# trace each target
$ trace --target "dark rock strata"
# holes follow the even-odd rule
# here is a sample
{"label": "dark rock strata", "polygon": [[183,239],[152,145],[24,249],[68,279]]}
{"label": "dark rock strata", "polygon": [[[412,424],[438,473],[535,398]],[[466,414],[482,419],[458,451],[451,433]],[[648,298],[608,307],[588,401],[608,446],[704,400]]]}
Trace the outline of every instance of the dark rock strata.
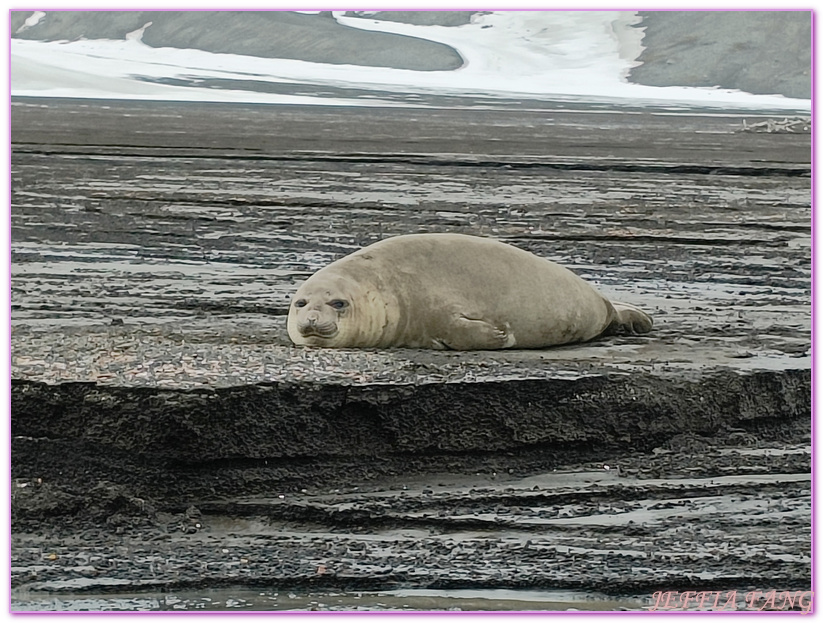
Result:
{"label": "dark rock strata", "polygon": [[[810,416],[810,373],[797,370],[746,375],[731,372],[688,381],[627,375],[561,380],[395,386],[351,386],[278,384],[210,390],[185,391],[97,386],[83,383],[56,385],[13,381],[12,389],[13,476],[17,478],[47,478],[50,482],[83,490],[99,485],[99,479],[116,481],[159,501],[170,495],[177,503],[179,476],[201,474],[186,486],[188,496],[208,491],[217,495],[260,492],[281,486],[275,480],[252,478],[243,483],[236,482],[237,466],[267,470],[273,479],[286,477],[283,485],[298,484],[300,480],[347,480],[337,472],[340,461],[354,460],[373,476],[407,472],[415,456],[424,455],[434,463],[451,456],[486,456],[538,452],[543,468],[571,459],[586,460],[628,447],[645,452],[684,432],[708,435],[732,428],[769,432]],[[93,464],[108,466],[101,470],[87,469]]]}

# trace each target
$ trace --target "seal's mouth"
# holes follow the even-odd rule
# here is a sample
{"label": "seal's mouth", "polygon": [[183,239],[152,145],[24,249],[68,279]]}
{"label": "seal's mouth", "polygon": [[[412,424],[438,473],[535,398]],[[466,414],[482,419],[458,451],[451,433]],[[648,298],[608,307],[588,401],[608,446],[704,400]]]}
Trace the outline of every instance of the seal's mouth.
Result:
{"label": "seal's mouth", "polygon": [[310,337],[322,339],[330,339],[335,337],[339,333],[337,326],[333,326],[329,327],[312,325],[306,325],[298,328],[301,335],[306,338]]}

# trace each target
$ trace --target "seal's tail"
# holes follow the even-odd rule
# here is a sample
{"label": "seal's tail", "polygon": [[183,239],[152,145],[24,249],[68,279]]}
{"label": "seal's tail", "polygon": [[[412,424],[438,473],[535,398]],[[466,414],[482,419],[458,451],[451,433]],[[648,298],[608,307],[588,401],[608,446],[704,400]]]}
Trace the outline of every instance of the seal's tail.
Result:
{"label": "seal's tail", "polygon": [[633,333],[646,333],[650,332],[653,326],[653,321],[650,316],[638,308],[630,304],[613,302],[612,305],[615,309],[616,315],[615,319],[610,327],[612,333],[624,332]]}

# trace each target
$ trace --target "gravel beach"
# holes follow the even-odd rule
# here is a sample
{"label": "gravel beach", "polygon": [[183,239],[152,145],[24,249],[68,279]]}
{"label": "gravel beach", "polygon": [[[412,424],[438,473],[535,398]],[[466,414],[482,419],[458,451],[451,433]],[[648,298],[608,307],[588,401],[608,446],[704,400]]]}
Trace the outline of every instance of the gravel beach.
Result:
{"label": "gravel beach", "polygon": [[[367,109],[13,98],[12,104],[12,610],[275,609],[639,609],[652,607],[656,591],[737,591],[738,610],[749,591],[810,591],[811,231],[809,122],[762,114],[676,114],[660,109],[605,110],[596,106],[525,105],[513,100],[483,101],[483,109]],[[438,230],[498,238],[567,266],[614,299],[641,306],[655,318],[654,332],[541,351],[457,352],[295,349],[288,341],[284,317],[295,286],[327,262],[386,236]]]}

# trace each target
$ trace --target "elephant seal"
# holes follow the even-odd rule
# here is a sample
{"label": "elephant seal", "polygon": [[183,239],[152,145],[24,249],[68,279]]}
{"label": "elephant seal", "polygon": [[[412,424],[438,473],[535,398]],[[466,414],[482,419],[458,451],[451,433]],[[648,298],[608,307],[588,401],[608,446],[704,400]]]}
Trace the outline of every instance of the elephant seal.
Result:
{"label": "elephant seal", "polygon": [[585,281],[562,266],[500,241],[462,234],[413,234],[384,239],[338,260],[315,273],[299,287],[292,300],[288,318],[288,334],[296,345],[345,348],[385,348],[394,347],[475,350],[514,348],[531,349],[585,341],[622,330],[639,333],[651,331],[652,319],[637,307],[610,302]]}

